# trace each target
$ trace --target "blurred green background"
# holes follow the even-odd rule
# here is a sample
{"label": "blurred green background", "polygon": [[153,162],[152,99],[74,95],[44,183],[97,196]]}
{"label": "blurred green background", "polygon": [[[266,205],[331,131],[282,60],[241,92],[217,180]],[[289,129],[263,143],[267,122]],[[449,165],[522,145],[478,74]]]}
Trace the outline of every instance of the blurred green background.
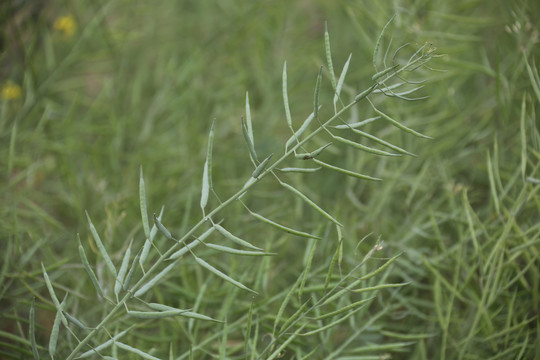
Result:
{"label": "blurred green background", "polygon": [[[360,181],[327,171],[287,178],[344,223],[345,254],[342,266],[351,269],[374,242],[355,248],[359,240],[370,233],[383,238],[385,257],[403,252],[389,277],[411,283],[400,290],[381,292],[378,304],[340,330],[343,338],[376,313],[376,307],[391,309],[372,323],[367,336],[354,339],[337,356],[329,356],[343,343],[335,338],[307,340],[283,356],[288,359],[308,353],[320,342],[324,346],[312,358],[383,359],[532,359],[539,354],[540,187],[539,80],[540,2],[467,0],[459,1],[170,1],[7,1],[0,5],[2,31],[0,81],[2,88],[0,127],[0,208],[1,290],[0,349],[3,358],[27,358],[30,354],[27,339],[28,309],[34,295],[38,309],[38,343],[46,345],[54,312],[42,279],[40,263],[47,265],[59,290],[71,293],[88,324],[103,316],[102,309],[92,307],[93,289],[80,265],[76,233],[88,247],[87,210],[117,263],[131,237],[142,244],[138,191],[139,167],[143,168],[150,214],[165,206],[164,224],[178,234],[200,219],[198,204],[208,131],[215,118],[214,187],[222,199],[237,191],[252,172],[239,121],[244,114],[245,93],[249,93],[257,151],[261,154],[280,153],[290,134],[285,121],[281,91],[282,62],[287,61],[289,99],[295,127],[312,111],[314,86],[319,67],[325,64],[323,35],[327,21],[336,73],[353,53],[346,86],[354,95],[371,85],[373,49],[383,26],[396,14],[386,34],[384,47],[391,37],[393,49],[410,42],[412,49],[431,42],[443,56],[430,64],[435,70],[421,74],[428,80],[421,94],[430,98],[415,102],[380,98],[377,107],[435,139],[425,141],[387,126],[374,125],[368,130],[418,155],[414,157],[382,158],[341,148],[325,153],[325,161],[384,179],[383,183]],[[254,221],[236,204],[223,215],[230,227],[262,242],[280,255],[268,262],[264,279],[267,298],[292,285],[300,272],[307,242],[288,239]],[[263,180],[248,200],[251,206],[280,221],[310,231],[320,231],[321,216],[288,196],[270,179]],[[157,297],[185,296],[194,299],[205,280],[202,272],[191,275],[185,266],[185,290],[167,286]],[[163,343],[147,337],[147,349],[153,346],[158,357],[169,353],[169,342],[174,342],[176,354],[184,354],[189,347],[162,325]],[[354,351],[362,345],[395,343],[390,333],[425,334],[398,340],[412,343],[393,349]],[[323,116],[332,114],[332,92],[326,70],[321,98]],[[219,264],[239,276],[257,262],[236,263],[224,257]],[[314,256],[320,265],[330,262],[336,243],[333,239]],[[209,287],[207,313],[213,310],[227,290]],[[350,117],[367,118],[374,114],[369,105],[361,103]],[[211,342],[193,358],[204,358],[218,352]],[[264,316],[277,312],[278,303],[261,308],[261,329]],[[235,309],[221,310],[234,319]],[[233,349],[226,357],[240,356]]]}

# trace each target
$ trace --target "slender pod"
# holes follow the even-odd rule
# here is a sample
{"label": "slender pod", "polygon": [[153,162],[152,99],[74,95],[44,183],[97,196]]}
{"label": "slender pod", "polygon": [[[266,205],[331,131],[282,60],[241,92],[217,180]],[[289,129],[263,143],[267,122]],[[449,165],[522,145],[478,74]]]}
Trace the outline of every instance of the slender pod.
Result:
{"label": "slender pod", "polygon": [[147,240],[150,235],[149,220],[148,222],[147,207],[146,194],[142,165],[140,168],[139,192],[140,209],[143,227],[144,232]]}
{"label": "slender pod", "polygon": [[100,297],[104,297],[103,291],[99,282],[96,275],[90,265],[80,239],[79,234],[77,234],[78,242],[79,240],[79,244],[78,251],[79,249],[79,254],[83,263],[83,265],[91,280],[97,292]]}
{"label": "slender pod", "polygon": [[45,282],[53,303],[58,311],[60,311],[61,315],[62,322],[65,327],[68,327],[67,319],[66,318],[61,310],[62,308],[58,299],[55,293],[52,283],[44,266],[41,262],[42,271]]}
{"label": "slender pod", "polygon": [[313,173],[318,171],[322,168],[321,167],[313,168],[301,168],[291,167],[288,167],[284,168],[278,169],[279,171],[287,173],[287,172],[300,173]]}
{"label": "slender pod", "polygon": [[313,111],[315,119],[319,120],[318,119],[318,114],[320,106],[319,103],[319,98],[321,85],[322,79],[322,73],[323,67],[321,66],[317,77],[315,89],[314,94],[314,111]]}
{"label": "slender pod", "polygon": [[342,173],[346,175],[358,178],[365,180],[378,181],[382,181],[382,179],[358,173],[345,169],[335,166],[329,164],[321,161],[317,159],[313,159],[313,161],[320,165],[321,165],[326,168]]}
{"label": "slender pod", "polygon": [[251,215],[252,215],[259,220],[264,222],[274,227],[284,231],[292,234],[295,235],[307,238],[321,239],[321,237],[317,236],[304,232],[293,229],[289,227],[287,227],[269,219],[261,215],[250,210],[249,211]]}
{"label": "slender pod", "polygon": [[349,66],[350,61],[352,56],[352,54],[350,54],[343,68],[339,79],[338,80],[333,100],[334,108],[336,114],[337,112],[337,103],[340,97],[341,92],[344,82]]}
{"label": "slender pod", "polygon": [[243,116],[241,119],[241,125],[244,137],[245,140],[248,147],[248,150],[251,158],[253,162],[256,162],[258,158],[255,149],[254,144],[250,136],[249,131],[244,121]]}
{"label": "slender pod", "polygon": [[127,249],[124,255],[115,283],[114,291],[115,295],[119,294],[123,287],[124,279],[128,270],[129,262],[131,255],[131,248],[133,240],[131,240]]}
{"label": "slender pod", "polygon": [[159,281],[171,271],[177,263],[177,261],[175,261],[169,265],[165,268],[153,278],[139,289],[135,294],[135,297],[139,297],[141,296],[157,284],[158,280]]}
{"label": "slender pod", "polygon": [[310,199],[308,197],[292,186],[288,184],[281,181],[280,180],[280,184],[288,190],[296,195],[306,202],[309,205],[324,216],[325,217],[337,225],[342,227],[343,225],[333,217],[316,204]]}
{"label": "slender pod", "polygon": [[226,281],[244,290],[246,290],[253,293],[258,295],[258,293],[239,282],[233,279],[227,275],[211,265],[202,259],[198,257],[195,257],[196,262],[200,265]]}
{"label": "slender pod", "polygon": [[218,224],[214,224],[215,229],[220,233],[226,238],[242,246],[253,249],[258,250],[264,250],[260,248],[255,246],[248,242],[234,235]]}
{"label": "slender pod", "polygon": [[284,63],[282,77],[282,85],[283,101],[285,110],[286,120],[289,127],[293,133],[294,135],[294,130],[292,126],[292,120],[290,110],[288,97],[287,82],[287,69],[286,64],[287,66],[286,60]]}
{"label": "slender pod", "polygon": [[261,162],[253,172],[252,175],[253,178],[258,178],[259,176],[265,169],[271,159],[273,155],[274,154],[271,154]]}
{"label": "slender pod", "polygon": [[330,77],[333,90],[336,91],[337,86],[333,66],[331,53],[330,42],[329,34],[328,29],[327,22],[325,22],[325,31],[324,35],[325,51],[328,69]]}
{"label": "slender pod", "polygon": [[156,224],[157,228],[167,239],[174,240],[173,236],[171,234],[167,229],[161,222],[156,215],[156,214],[153,215],[155,226]]}
{"label": "slender pod", "polygon": [[368,100],[376,113],[396,127],[408,133],[410,133],[418,137],[424,138],[427,139],[433,139],[430,137],[422,134],[412,129],[407,127],[399,122],[393,119],[392,118],[376,108],[371,101]]}
{"label": "slender pod", "polygon": [[105,261],[105,263],[109,271],[113,277],[114,278],[116,278],[117,274],[116,270],[111,259],[98,234],[97,231],[90,218],[88,212],[86,212],[86,214],[94,241]]}
{"label": "slender pod", "polygon": [[29,331],[28,335],[30,339],[30,342],[33,356],[35,360],[39,360],[39,352],[38,352],[36,340],[35,335],[35,298],[33,298],[32,303],[29,314]]}

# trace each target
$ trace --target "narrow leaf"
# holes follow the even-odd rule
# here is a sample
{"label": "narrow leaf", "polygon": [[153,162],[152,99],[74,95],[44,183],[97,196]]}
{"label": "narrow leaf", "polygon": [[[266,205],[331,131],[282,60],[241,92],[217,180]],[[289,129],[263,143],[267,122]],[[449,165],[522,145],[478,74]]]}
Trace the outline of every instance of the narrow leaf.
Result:
{"label": "narrow leaf", "polygon": [[290,191],[299,197],[303,200],[309,205],[324,216],[325,217],[337,225],[342,227],[343,225],[333,217],[322,209],[305,195],[295,188],[288,184],[280,181],[280,184],[288,190]]}
{"label": "narrow leaf", "polygon": [[107,267],[113,278],[116,278],[117,275],[116,270],[111,259],[98,234],[97,231],[90,218],[88,212],[86,212],[86,214],[94,241],[105,261],[105,263]]}
{"label": "narrow leaf", "polygon": [[199,265],[200,265],[226,281],[244,290],[246,290],[253,293],[258,295],[259,294],[255,291],[247,287],[241,283],[231,278],[227,275],[214,267],[202,259],[198,257],[195,257],[195,259]]}

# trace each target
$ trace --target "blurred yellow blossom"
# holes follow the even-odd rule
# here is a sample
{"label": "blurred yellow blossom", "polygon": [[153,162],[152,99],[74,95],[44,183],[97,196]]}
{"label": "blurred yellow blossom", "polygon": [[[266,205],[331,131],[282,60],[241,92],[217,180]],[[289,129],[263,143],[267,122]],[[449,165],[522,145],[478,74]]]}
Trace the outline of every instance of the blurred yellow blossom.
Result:
{"label": "blurred yellow blossom", "polygon": [[22,95],[22,90],[20,86],[11,81],[7,81],[2,87],[1,91],[0,96],[1,99],[7,101],[11,100],[15,100],[21,97]]}
{"label": "blurred yellow blossom", "polygon": [[71,15],[65,15],[67,16],[62,16],[57,18],[54,22],[53,26],[55,30],[60,32],[66,37],[72,37],[76,31],[77,25],[73,16]]}

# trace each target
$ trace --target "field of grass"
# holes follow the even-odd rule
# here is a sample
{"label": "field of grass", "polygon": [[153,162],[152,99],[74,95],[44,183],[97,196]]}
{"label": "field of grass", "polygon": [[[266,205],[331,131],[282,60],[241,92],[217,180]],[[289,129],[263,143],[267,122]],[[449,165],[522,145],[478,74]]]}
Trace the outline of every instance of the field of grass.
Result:
{"label": "field of grass", "polygon": [[[286,1],[56,1],[9,1],[0,5],[2,32],[0,67],[0,359],[73,358],[97,347],[87,358],[148,359],[533,359],[540,358],[540,118],[540,3],[534,0]],[[319,112],[301,141],[344,107],[348,108],[329,125],[359,122],[379,115],[375,109],[398,121],[402,129],[381,117],[357,129],[395,145],[393,149],[350,129],[327,127],[297,149],[307,154],[331,142],[313,161],[285,155],[285,144],[292,134],[283,103],[284,62],[291,125],[295,132],[312,112]],[[373,182],[324,167],[313,173],[281,172],[278,168],[320,168],[321,162],[383,180]],[[239,194],[258,165],[272,153],[272,159],[243,196]],[[396,75],[410,60],[423,56],[430,62]],[[351,54],[337,106],[333,102],[337,82]],[[396,146],[415,155],[385,156],[368,152],[374,149],[396,153]],[[238,251],[255,251],[239,238],[272,255],[246,256]],[[310,235],[300,236],[276,228],[267,219]],[[222,228],[235,235],[213,231],[201,244],[193,235]],[[372,93],[350,107],[356,96],[373,85]],[[347,139],[370,147],[367,152],[344,143]],[[395,63],[398,67],[379,77],[372,76]],[[154,239],[145,260],[142,252],[149,238]],[[173,262],[168,257],[179,249],[183,255]],[[188,310],[185,314],[156,304]],[[430,137],[415,136],[410,129]]]}

